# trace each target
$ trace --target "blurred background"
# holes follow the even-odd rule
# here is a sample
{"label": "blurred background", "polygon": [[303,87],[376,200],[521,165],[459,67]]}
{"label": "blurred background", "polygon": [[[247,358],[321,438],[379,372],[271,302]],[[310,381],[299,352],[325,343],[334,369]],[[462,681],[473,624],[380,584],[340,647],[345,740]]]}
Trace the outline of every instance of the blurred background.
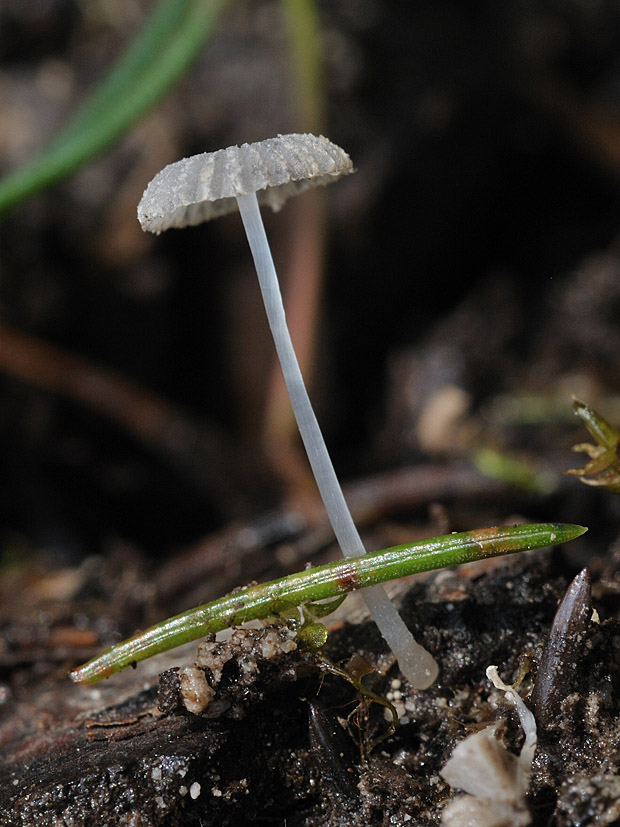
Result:
{"label": "blurred background", "polygon": [[[571,394],[583,397],[609,419],[620,422],[620,212],[620,8],[610,0],[552,0],[473,3],[388,0],[169,2],[90,0],[0,0],[0,173],[7,177],[44,153],[165,5],[214,16],[186,63],[141,116],[94,157],[86,157],[52,184],[1,205],[0,244],[0,549],[6,565],[35,557],[54,567],[73,565],[94,554],[161,562],[227,526],[244,525],[286,504],[303,526],[316,524],[318,505],[281,389],[255,278],[238,216],[157,237],[141,233],[135,209],[147,183],[163,166],[188,155],[297,130],[323,133],[350,153],[358,172],[321,192],[302,196],[266,221],[310,391],[343,482],[406,469],[431,469],[435,476],[417,477],[385,507],[392,519],[429,525],[429,506],[441,502],[439,524],[451,530],[501,520],[511,513],[590,524],[616,514],[616,506],[560,473],[579,462],[568,450],[587,436],[571,412]],[[89,140],[133,102],[130,82],[87,123]]]}

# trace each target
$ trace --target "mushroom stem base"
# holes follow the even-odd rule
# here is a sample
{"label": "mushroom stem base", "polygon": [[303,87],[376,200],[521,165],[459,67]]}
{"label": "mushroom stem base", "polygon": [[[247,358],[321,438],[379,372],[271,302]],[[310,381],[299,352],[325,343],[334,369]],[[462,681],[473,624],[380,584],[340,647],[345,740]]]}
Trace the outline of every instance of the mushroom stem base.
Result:
{"label": "mushroom stem base", "polygon": [[[252,193],[236,197],[256,269],[270,328],[295,416],[314,476],[339,545],[345,557],[358,556],[366,552],[345,499],[305,386],[288,329],[279,283],[256,196]],[[432,656],[415,641],[382,586],[375,586],[364,591],[365,602],[381,633],[397,658],[402,672],[415,688],[425,689],[432,684],[438,673],[438,667]]]}

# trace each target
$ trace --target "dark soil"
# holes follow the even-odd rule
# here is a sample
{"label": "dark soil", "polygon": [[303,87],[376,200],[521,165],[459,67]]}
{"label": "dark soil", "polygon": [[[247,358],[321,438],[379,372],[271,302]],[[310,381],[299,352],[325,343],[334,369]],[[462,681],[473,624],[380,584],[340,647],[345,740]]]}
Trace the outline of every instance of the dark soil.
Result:
{"label": "dark soil", "polygon": [[[403,614],[411,628],[441,661],[441,677],[429,691],[415,692],[400,676],[372,623],[351,624],[332,631],[326,653],[338,661],[358,652],[380,669],[366,679],[366,687],[395,703],[400,719],[396,732],[368,754],[368,744],[388,730],[383,706],[366,704],[344,679],[323,672],[310,653],[293,652],[274,663],[262,663],[253,682],[242,681],[234,660],[228,663],[215,700],[201,715],[191,715],[178,704],[175,668],[162,672],[157,696],[157,677],[133,673],[113,679],[103,690],[71,687],[48,674],[42,685],[21,688],[20,699],[7,699],[1,733],[4,755],[0,777],[4,824],[247,825],[257,823],[298,825],[433,824],[453,792],[439,775],[457,742],[487,725],[500,721],[499,733],[508,748],[517,753],[523,738],[514,712],[484,678],[487,665],[496,664],[509,682],[526,672],[520,691],[527,696],[554,611],[565,584],[566,560],[550,553],[539,553],[530,560],[444,573],[412,587],[404,597]],[[558,687],[563,700],[558,714],[540,730],[529,798],[533,825],[615,824],[617,817],[618,740],[620,736],[618,709],[620,622],[610,619],[591,625],[580,658]],[[186,664],[190,657],[172,653],[169,660]]]}
{"label": "dark soil", "polygon": [[[558,601],[576,572],[588,566],[596,612],[573,668],[559,673],[559,709],[540,726],[527,805],[535,827],[603,826],[619,823],[620,499],[562,473],[583,462],[569,450],[588,436],[570,409],[574,394],[620,427],[619,11],[613,2],[452,3],[340,0],[319,4],[326,41],[326,134],[350,153],[358,172],[326,191],[326,260],[311,391],[356,521],[369,548],[380,548],[435,534],[519,521],[565,521],[589,526],[588,534],[565,547],[415,580],[400,591],[405,620],[441,663],[440,680],[425,693],[410,690],[374,628],[347,598],[331,631],[325,653],[336,663],[358,653],[375,668],[364,684],[396,705],[401,720],[394,734],[369,751],[369,744],[389,727],[383,706],[366,703],[349,683],[297,652],[261,666],[254,680],[244,684],[234,659],[228,663],[215,701],[199,716],[179,708],[175,668],[191,663],[193,646],[89,689],[72,686],[67,671],[121,637],[252,580],[267,579],[338,556],[311,482],[286,472],[296,446],[270,447],[264,431],[272,351],[237,218],[149,238],[138,229],[134,210],[146,184],[163,165],[186,155],[300,129],[279,2],[230,2],[230,6],[197,63],[165,101],[112,150],[74,176],[15,209],[0,225],[0,823],[8,827],[112,825],[432,825],[455,794],[438,774],[458,742],[491,723],[510,752],[518,754],[524,737],[514,711],[484,675],[490,664],[528,700]],[[0,3],[0,173],[15,168],[46,144],[130,40],[152,3],[15,2]],[[301,200],[266,221],[283,281],[300,252],[299,223],[306,208]]]}

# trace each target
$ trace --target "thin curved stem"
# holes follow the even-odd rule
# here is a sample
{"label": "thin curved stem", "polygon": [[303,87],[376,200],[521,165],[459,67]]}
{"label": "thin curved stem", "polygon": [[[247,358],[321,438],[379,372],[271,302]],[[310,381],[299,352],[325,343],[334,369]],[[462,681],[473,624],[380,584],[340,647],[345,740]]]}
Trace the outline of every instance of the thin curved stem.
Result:
{"label": "thin curved stem", "polygon": [[[285,382],[307,455],[336,538],[345,557],[358,557],[366,552],[346,502],[317,419],[309,398],[290,337],[279,284],[256,196],[252,194],[237,197],[239,208],[254,260],[268,319]],[[364,593],[365,602],[380,631],[397,658],[401,670],[409,682],[416,688],[425,689],[433,683],[438,673],[437,663],[431,655],[415,641],[382,586],[374,586]]]}

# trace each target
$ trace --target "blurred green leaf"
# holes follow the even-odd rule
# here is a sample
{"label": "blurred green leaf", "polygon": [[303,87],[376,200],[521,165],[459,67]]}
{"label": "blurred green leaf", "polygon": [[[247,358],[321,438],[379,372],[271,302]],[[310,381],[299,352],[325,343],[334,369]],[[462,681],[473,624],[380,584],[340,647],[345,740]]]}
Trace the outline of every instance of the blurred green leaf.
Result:
{"label": "blurred green leaf", "polygon": [[132,126],[144,113],[161,99],[169,88],[182,76],[214,29],[215,23],[228,0],[161,0],[125,54],[60,134],[29,163],[0,180],[0,216],[26,198],[65,177],[106,149]]}

